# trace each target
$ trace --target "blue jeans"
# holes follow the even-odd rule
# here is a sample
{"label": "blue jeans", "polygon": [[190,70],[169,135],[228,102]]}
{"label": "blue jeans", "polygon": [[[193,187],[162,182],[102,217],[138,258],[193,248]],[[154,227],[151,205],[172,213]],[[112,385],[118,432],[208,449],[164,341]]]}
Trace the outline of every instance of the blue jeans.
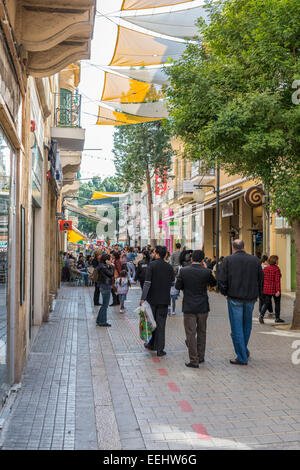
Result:
{"label": "blue jeans", "polygon": [[103,325],[107,323],[107,311],[109,304],[110,299],[111,289],[106,289],[100,288],[100,292],[102,295],[102,305],[99,311],[96,322],[97,323],[101,325]]}
{"label": "blue jeans", "polygon": [[252,315],[254,307],[254,302],[241,302],[233,300],[229,298],[227,300],[228,306],[229,316],[231,327],[231,335],[236,355],[238,361],[244,363],[248,363],[248,359],[247,354],[249,352],[247,348],[251,333],[252,327]]}
{"label": "blue jeans", "polygon": [[127,262],[128,271],[128,275],[130,282],[134,281],[135,276],[135,272],[136,272],[134,263],[132,261],[128,261],[130,262]]}

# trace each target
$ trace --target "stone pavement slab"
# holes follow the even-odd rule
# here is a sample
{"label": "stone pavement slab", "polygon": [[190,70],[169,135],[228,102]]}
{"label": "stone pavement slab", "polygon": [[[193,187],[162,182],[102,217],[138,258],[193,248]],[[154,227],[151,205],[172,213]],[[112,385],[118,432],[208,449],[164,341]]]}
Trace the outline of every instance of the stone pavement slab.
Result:
{"label": "stone pavement slab", "polygon": [[[258,323],[256,310],[253,317],[253,329],[249,347],[251,354],[248,366],[241,368],[230,364],[233,353],[226,303],[223,297],[215,293],[210,294],[211,312],[209,316],[206,359],[199,369],[187,369],[183,363],[188,359],[179,299],[176,315],[167,318],[166,345],[167,356],[160,358],[146,350],[138,334],[138,318],[134,311],[140,299],[140,288],[136,286],[131,289],[125,304],[128,311],[123,316],[116,307],[109,308],[108,316],[112,328],[100,328],[95,325],[97,310],[92,306],[93,288],[64,286],[61,289],[49,322],[42,325],[32,347],[22,378],[22,388],[0,437],[0,446],[4,449],[96,449],[104,450],[125,449],[173,450],[232,449],[300,449],[300,403],[299,399],[300,365],[293,365],[291,359],[293,341],[300,337],[299,333],[289,333],[274,329],[272,319],[262,326]],[[292,310],[292,300],[283,299],[283,319],[290,319]]]}

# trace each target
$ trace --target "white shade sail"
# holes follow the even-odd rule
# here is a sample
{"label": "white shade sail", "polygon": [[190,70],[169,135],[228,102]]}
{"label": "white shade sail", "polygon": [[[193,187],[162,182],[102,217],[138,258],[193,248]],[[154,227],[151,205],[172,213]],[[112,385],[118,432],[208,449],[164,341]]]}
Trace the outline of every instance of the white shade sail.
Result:
{"label": "white shade sail", "polygon": [[123,103],[111,102],[108,104],[116,110],[119,110],[125,113],[132,114],[138,116],[150,118],[168,118],[168,113],[165,101],[157,101],[159,102],[145,103]]}
{"label": "white shade sail", "polygon": [[163,64],[170,58],[179,59],[186,47],[186,43],[182,42],[178,42],[153,36],[129,29],[122,26],[118,26],[118,33],[117,40],[113,57],[109,65],[118,66],[143,66]]}
{"label": "white shade sail", "polygon": [[162,68],[148,68],[142,67],[138,68],[124,67],[109,67],[109,70],[114,71],[133,79],[155,84],[168,84],[168,78],[166,74]]}
{"label": "white shade sail", "polygon": [[198,34],[198,29],[195,24],[198,18],[201,17],[205,20],[208,20],[208,15],[203,6],[198,6],[198,7],[165,13],[130,16],[123,17],[126,21],[157,33],[182,38],[191,38]]}
{"label": "white shade sail", "polygon": [[156,7],[161,7],[170,6],[182,3],[186,3],[191,1],[193,0],[123,0],[121,10],[129,10],[144,9]]}

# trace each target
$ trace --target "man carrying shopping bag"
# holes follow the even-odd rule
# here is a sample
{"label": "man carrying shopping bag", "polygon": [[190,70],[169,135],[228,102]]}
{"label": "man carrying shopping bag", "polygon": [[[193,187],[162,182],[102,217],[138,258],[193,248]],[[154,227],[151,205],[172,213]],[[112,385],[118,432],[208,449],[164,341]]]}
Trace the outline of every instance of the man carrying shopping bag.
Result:
{"label": "man carrying shopping bag", "polygon": [[151,263],[150,263],[146,273],[146,276],[140,303],[141,306],[146,299],[150,304],[157,327],[153,333],[151,340],[145,344],[145,348],[153,351],[157,351],[157,356],[163,356],[167,354],[164,350],[165,342],[165,329],[168,310],[168,306],[170,303],[170,291],[175,279],[173,268],[169,264],[164,261],[167,251],[166,247],[160,246],[156,246]]}

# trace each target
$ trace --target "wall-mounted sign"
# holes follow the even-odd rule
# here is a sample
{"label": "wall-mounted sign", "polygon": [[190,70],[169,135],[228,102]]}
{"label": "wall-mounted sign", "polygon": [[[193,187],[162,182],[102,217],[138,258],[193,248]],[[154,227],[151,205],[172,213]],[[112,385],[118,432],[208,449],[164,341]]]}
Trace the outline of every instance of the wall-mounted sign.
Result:
{"label": "wall-mounted sign", "polygon": [[223,219],[225,217],[233,216],[233,201],[225,203],[222,206],[222,215]]}
{"label": "wall-mounted sign", "polygon": [[247,190],[244,196],[244,200],[246,204],[250,207],[258,207],[262,205],[263,203],[264,192],[261,188],[257,186],[253,186]]}
{"label": "wall-mounted sign", "polygon": [[72,221],[61,220],[59,224],[60,226],[60,231],[63,231],[72,230]]}

